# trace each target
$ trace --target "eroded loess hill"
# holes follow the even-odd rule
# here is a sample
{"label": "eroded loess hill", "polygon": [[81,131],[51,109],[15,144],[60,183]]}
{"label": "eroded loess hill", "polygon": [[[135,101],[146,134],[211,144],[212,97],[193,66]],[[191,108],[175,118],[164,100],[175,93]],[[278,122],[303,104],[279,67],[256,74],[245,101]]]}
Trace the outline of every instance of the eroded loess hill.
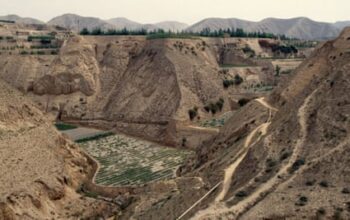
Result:
{"label": "eroded loess hill", "polygon": [[[327,42],[316,50],[312,57],[303,63],[289,81],[282,85],[268,98],[251,101],[248,105],[236,112],[230,120],[220,131],[219,135],[203,144],[197,152],[197,156],[179,171],[185,176],[201,176],[207,186],[207,192],[211,192],[200,201],[201,196],[197,195],[197,199],[200,203],[185,212],[190,206],[184,206],[179,200],[186,200],[186,195],[175,195],[163,204],[164,207],[174,206],[177,213],[169,213],[169,218],[175,218],[184,213],[183,219],[220,219],[346,219],[350,218],[350,202],[349,198],[350,188],[349,158],[350,154],[349,119],[350,105],[349,101],[350,87],[350,29],[346,29],[336,40]],[[150,215],[160,211],[156,206],[145,211]]]}
{"label": "eroded loess hill", "polygon": [[[172,145],[180,145],[185,137],[188,141],[187,146],[195,146],[216,134],[214,130],[205,131],[189,126],[190,122],[189,111],[198,108],[194,121],[210,119],[214,116],[203,108],[211,103],[216,103],[222,98],[223,102],[222,113],[235,109],[239,98],[247,93],[251,94],[253,88],[276,83],[273,78],[274,68],[270,62],[250,60],[252,55],[267,56],[272,53],[259,46],[258,39],[200,39],[160,39],[148,40],[144,37],[102,36],[69,36],[63,35],[67,38],[63,42],[58,54],[45,55],[21,54],[3,54],[0,63],[0,76],[10,84],[28,94],[43,111],[50,114],[55,118],[83,123],[109,129],[113,128],[134,135]],[[236,75],[240,75],[244,82],[239,86],[231,86],[226,89],[222,82],[233,82]],[[24,41],[24,51],[31,42]],[[24,40],[14,38],[16,43]],[[242,66],[238,70],[230,67]],[[198,134],[200,138],[194,137]]]}
{"label": "eroded loess hill", "polygon": [[23,94],[16,91],[6,83],[0,80],[0,158],[1,162],[0,169],[1,182],[0,191],[0,219],[8,220],[13,219],[74,219],[84,217],[92,217],[111,212],[113,207],[109,204],[92,199],[83,197],[75,192],[76,190],[85,179],[88,174],[92,172],[92,167],[83,153],[74,145],[59,134],[39,109],[36,108]]}

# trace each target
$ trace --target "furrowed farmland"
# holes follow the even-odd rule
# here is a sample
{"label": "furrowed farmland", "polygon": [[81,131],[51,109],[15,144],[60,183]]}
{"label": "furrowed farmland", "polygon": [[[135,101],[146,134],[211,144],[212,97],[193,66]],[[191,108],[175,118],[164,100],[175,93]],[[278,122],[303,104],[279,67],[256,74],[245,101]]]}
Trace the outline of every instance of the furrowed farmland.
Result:
{"label": "furrowed farmland", "polygon": [[100,167],[95,178],[95,182],[100,185],[109,186],[136,185],[158,180],[166,179],[174,177],[177,169],[191,153],[191,151],[175,149],[157,145],[154,143],[118,134],[100,138],[93,140],[81,143],[81,146],[93,157],[99,162]]}

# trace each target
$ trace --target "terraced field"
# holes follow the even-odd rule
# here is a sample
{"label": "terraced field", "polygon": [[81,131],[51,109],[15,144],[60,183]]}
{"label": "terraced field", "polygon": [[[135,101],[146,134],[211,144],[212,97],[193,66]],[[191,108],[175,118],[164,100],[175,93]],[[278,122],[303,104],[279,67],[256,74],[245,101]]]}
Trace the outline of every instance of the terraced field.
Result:
{"label": "terraced field", "polygon": [[96,176],[95,181],[98,184],[108,186],[135,185],[141,184],[152,181],[171,178],[175,176],[176,170],[192,152],[186,150],[182,150],[164,147],[153,143],[118,134],[82,143],[81,144],[82,148],[99,162],[101,166]]}
{"label": "terraced field", "polygon": [[219,128],[223,126],[226,122],[234,113],[233,111],[229,111],[216,118],[210,119],[211,120],[206,120],[198,122],[198,126],[205,127],[215,128]]}

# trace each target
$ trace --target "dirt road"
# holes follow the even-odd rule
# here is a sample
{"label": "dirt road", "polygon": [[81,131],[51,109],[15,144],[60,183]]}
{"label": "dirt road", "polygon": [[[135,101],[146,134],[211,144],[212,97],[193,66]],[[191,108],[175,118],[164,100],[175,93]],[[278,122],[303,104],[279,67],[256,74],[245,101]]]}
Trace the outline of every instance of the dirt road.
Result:
{"label": "dirt road", "polygon": [[[228,211],[226,206],[222,202],[230,188],[231,182],[232,182],[232,178],[237,168],[242,161],[245,157],[248,152],[250,147],[257,143],[267,132],[269,126],[271,122],[272,115],[272,111],[279,111],[267,103],[264,98],[260,98],[255,100],[265,107],[269,109],[269,117],[267,121],[256,128],[248,135],[246,139],[243,147],[238,154],[239,156],[225,171],[224,179],[222,183],[222,188],[220,192],[215,199],[214,203],[211,204],[207,209],[199,211],[192,219],[200,219],[205,218],[209,216]],[[192,209],[197,205],[206,197],[211,193],[208,193],[198,201],[184,213],[180,216],[182,217],[188,213]],[[214,191],[220,184],[219,183],[208,192]],[[255,140],[253,144],[252,143],[253,138],[256,137],[257,133],[260,136]]]}

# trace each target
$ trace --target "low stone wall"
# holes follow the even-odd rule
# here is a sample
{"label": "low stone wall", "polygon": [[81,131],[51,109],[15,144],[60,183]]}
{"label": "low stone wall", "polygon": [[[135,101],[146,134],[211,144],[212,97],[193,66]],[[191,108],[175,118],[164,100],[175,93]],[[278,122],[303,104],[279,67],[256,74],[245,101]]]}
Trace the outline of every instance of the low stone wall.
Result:
{"label": "low stone wall", "polygon": [[126,186],[120,187],[114,187],[104,186],[98,185],[94,183],[94,179],[95,175],[99,168],[98,162],[96,161],[85,152],[83,152],[85,156],[87,159],[88,164],[92,167],[91,172],[89,172],[86,179],[83,183],[83,190],[88,190],[86,191],[95,193],[100,196],[108,198],[112,198],[112,199],[120,195],[122,195],[127,194],[132,195],[136,193],[138,187],[131,187]]}

